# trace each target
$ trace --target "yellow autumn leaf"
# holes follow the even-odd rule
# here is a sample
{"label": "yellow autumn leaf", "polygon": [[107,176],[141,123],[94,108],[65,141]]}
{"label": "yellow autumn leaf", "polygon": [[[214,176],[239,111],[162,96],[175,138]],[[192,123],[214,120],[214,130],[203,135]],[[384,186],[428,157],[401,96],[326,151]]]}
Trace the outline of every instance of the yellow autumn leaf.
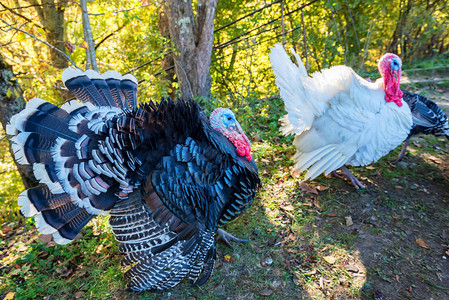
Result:
{"label": "yellow autumn leaf", "polygon": [[2,299],[5,300],[13,300],[14,298],[15,292],[8,292],[4,298]]}
{"label": "yellow autumn leaf", "polygon": [[85,49],[87,49],[85,50],[89,49],[87,42],[83,40],[83,42],[78,46]]}
{"label": "yellow autumn leaf", "polygon": [[229,263],[233,261],[233,259],[230,255],[226,254],[225,256],[224,254],[224,262]]}

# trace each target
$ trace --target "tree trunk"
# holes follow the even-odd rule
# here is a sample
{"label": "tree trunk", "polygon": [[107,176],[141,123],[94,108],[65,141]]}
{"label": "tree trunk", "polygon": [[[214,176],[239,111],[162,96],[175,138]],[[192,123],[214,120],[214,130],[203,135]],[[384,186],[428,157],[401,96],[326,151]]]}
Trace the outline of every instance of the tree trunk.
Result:
{"label": "tree trunk", "polygon": [[[47,42],[61,51],[65,52],[66,34],[64,24],[64,18],[65,8],[68,4],[68,0],[62,0],[58,1],[52,0],[42,0],[40,4],[38,0],[27,0],[30,4],[34,5],[39,17],[40,22],[45,30]],[[50,57],[53,66],[59,69],[64,69],[68,67],[68,61],[61,54],[50,48]]]}
{"label": "tree trunk", "polygon": [[[170,88],[172,88],[172,92],[168,94],[173,100],[176,96],[176,93],[171,84],[176,81],[178,81],[174,79],[175,72],[175,68],[169,68],[174,65],[173,53],[169,52],[164,55],[161,62],[161,67],[163,71],[167,69],[165,76],[166,80],[170,83]],[[160,9],[158,15],[158,27],[161,34],[162,35],[170,40],[169,24],[167,14],[164,9]],[[164,48],[165,52],[167,52],[166,48],[168,48],[168,45],[165,45]]]}
{"label": "tree trunk", "polygon": [[190,99],[194,97],[202,97],[209,98],[211,94],[210,90],[211,86],[210,66],[213,42],[213,36],[215,12],[218,0],[198,0],[196,18],[193,13],[192,0],[186,0],[182,1],[174,0],[169,0],[167,9],[170,38],[174,43],[177,51],[174,56],[175,67],[176,73],[180,83],[181,94],[184,99]]}
{"label": "tree trunk", "polygon": [[[19,112],[24,108],[26,103],[23,97],[21,88],[14,76],[11,66],[7,65],[2,57],[0,55],[0,122],[2,125],[4,130],[6,131],[6,125],[10,120],[13,115]],[[37,185],[38,183],[34,177],[32,167],[27,165],[28,166],[21,165],[16,162],[17,167],[26,188],[30,188]],[[10,145],[10,151],[12,154],[11,143]]]}
{"label": "tree trunk", "polygon": [[[399,17],[396,28],[393,34],[391,42],[388,48],[388,52],[395,53],[397,53],[397,47],[400,43],[401,38],[403,34],[403,31],[407,23],[408,16],[414,4],[414,0],[405,0],[405,4],[401,5]],[[403,57],[406,53],[401,53]],[[403,46],[401,50],[403,52],[404,52]]]}

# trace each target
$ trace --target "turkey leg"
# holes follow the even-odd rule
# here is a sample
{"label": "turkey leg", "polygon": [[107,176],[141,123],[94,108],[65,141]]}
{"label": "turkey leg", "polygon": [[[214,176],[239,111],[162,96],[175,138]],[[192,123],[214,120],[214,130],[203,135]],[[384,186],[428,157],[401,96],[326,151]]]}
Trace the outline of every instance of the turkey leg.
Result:
{"label": "turkey leg", "polygon": [[406,139],[402,149],[396,160],[392,161],[393,164],[395,164],[402,160],[402,158],[403,158],[406,151],[408,145],[410,141],[410,137]]}
{"label": "turkey leg", "polygon": [[230,241],[237,242],[248,242],[248,240],[238,238],[222,229],[218,229],[217,232],[217,236],[216,240],[223,240],[226,245],[232,249],[233,249],[233,247],[230,243]]}
{"label": "turkey leg", "polygon": [[351,172],[349,172],[351,171],[344,166],[340,168],[346,177],[347,176],[350,179],[352,183],[356,188],[356,189],[363,188],[363,189],[367,187],[360,182]]}

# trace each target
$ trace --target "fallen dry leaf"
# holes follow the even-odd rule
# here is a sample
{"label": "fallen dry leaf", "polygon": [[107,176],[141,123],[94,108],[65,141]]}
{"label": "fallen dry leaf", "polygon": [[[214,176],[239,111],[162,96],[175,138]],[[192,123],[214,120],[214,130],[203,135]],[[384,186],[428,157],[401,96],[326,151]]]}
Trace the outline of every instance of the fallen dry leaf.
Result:
{"label": "fallen dry leaf", "polygon": [[261,139],[258,133],[254,133],[252,137],[252,141],[255,142],[260,142],[261,140]]}
{"label": "fallen dry leaf", "polygon": [[352,217],[350,216],[346,216],[348,217],[345,217],[346,222],[346,226],[350,226],[353,225]]}
{"label": "fallen dry leaf", "polygon": [[428,158],[429,159],[432,161],[437,164],[441,164],[443,161],[439,158],[435,156],[431,155],[429,155]]}
{"label": "fallen dry leaf", "polygon": [[52,241],[53,237],[52,234],[41,234],[39,237],[39,241],[40,241],[47,244],[51,241]]}
{"label": "fallen dry leaf", "polygon": [[263,290],[262,290],[258,293],[262,296],[269,296],[273,294],[273,291],[270,289],[265,289]]}
{"label": "fallen dry leaf", "polygon": [[317,189],[314,185],[308,184],[304,182],[301,182],[300,186],[299,186],[301,190],[301,191],[311,193],[318,194],[318,190]]}
{"label": "fallen dry leaf", "polygon": [[322,258],[326,261],[326,262],[330,264],[334,264],[336,262],[336,258],[332,256],[326,256]]}
{"label": "fallen dry leaf", "polygon": [[299,173],[295,168],[292,172],[291,170],[291,174],[293,178],[297,178],[301,175]]}
{"label": "fallen dry leaf", "polygon": [[422,239],[421,238],[417,238],[416,241],[416,242],[419,246],[423,248],[430,249],[430,248],[426,242]]}
{"label": "fallen dry leaf", "polygon": [[319,184],[316,186],[316,187],[318,191],[324,191],[330,188],[323,185]]}
{"label": "fallen dry leaf", "polygon": [[27,250],[27,246],[23,244],[21,245],[17,248],[17,251],[22,252],[26,251]]}
{"label": "fallen dry leaf", "polygon": [[312,202],[313,204],[316,208],[321,209],[321,207],[317,198],[315,199],[313,199]]}
{"label": "fallen dry leaf", "polygon": [[282,205],[280,208],[286,211],[294,211],[295,209],[292,205],[288,204],[286,205]]}
{"label": "fallen dry leaf", "polygon": [[5,234],[6,234],[12,230],[13,228],[9,226],[5,226],[1,228],[2,233]]}
{"label": "fallen dry leaf", "polygon": [[233,261],[233,260],[232,256],[231,256],[227,254],[224,256],[224,262],[229,263]]}
{"label": "fallen dry leaf", "polygon": [[98,254],[100,254],[103,248],[103,244],[99,244],[101,245],[98,245],[95,252]]}

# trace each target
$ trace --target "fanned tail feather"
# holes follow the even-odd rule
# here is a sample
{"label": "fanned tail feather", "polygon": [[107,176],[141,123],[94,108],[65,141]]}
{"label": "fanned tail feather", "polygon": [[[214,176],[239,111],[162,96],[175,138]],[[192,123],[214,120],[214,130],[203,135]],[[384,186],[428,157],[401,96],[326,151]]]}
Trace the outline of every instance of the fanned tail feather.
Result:
{"label": "fanned tail feather", "polygon": [[[24,110],[12,117],[6,129],[7,134],[12,136],[12,147],[16,161],[20,163],[33,165],[34,175],[43,186],[27,190],[19,196],[19,204],[24,215],[29,217],[35,216],[38,229],[43,233],[53,234],[56,243],[66,243],[74,238],[94,215],[107,213],[115,203],[119,186],[132,191],[125,177],[127,170],[121,164],[121,154],[112,146],[112,141],[108,138],[102,137],[107,121],[122,113],[124,109],[134,109],[136,105],[137,80],[130,74],[119,78],[113,92],[108,82],[109,76],[105,77],[91,70],[84,72],[70,68],[63,71],[62,78],[66,86],[82,103],[75,100],[64,104],[61,108],[41,99],[35,98],[29,101]],[[119,93],[125,101],[117,106],[114,98]]]}
{"label": "fanned tail feather", "polygon": [[28,189],[20,194],[18,199],[18,203],[21,207],[21,211],[25,216],[30,217],[34,216],[36,220],[36,225],[39,231],[44,234],[53,234],[54,240],[60,244],[65,244],[71,241],[91,219],[94,215],[88,214],[86,210],[73,204],[70,196],[66,193],[54,194],[46,184],[35,188]]}
{"label": "fanned tail feather", "polygon": [[322,173],[326,175],[335,170],[339,168],[345,164],[348,158],[346,155],[343,155],[336,145],[327,145],[310,152],[305,153],[303,152],[299,152],[295,155],[294,159],[296,163],[295,166],[299,173],[301,173],[308,169],[304,179],[314,179]]}
{"label": "fanned tail feather", "polygon": [[297,60],[298,66],[293,63],[287,54],[284,48],[281,44],[276,44],[271,50],[269,56],[273,71],[276,76],[276,84],[280,90],[280,94],[285,104],[288,115],[283,120],[284,125],[281,130],[289,134],[293,130],[298,134],[309,129],[314,118],[317,113],[316,103],[309,99],[308,91],[304,85],[305,81],[309,78],[306,69],[298,55],[292,50]]}

